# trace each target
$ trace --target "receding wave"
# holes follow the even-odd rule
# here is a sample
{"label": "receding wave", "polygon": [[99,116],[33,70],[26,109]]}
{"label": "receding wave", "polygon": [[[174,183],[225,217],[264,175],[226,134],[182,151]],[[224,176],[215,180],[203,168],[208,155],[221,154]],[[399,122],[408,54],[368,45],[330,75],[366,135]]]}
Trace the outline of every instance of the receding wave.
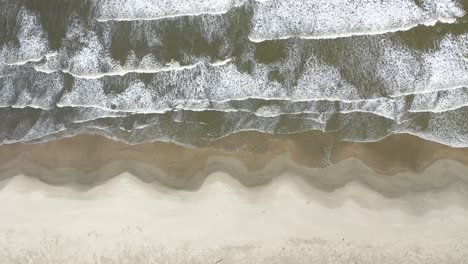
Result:
{"label": "receding wave", "polygon": [[73,108],[67,107],[51,110],[44,110],[32,108],[1,108],[1,120],[4,125],[1,129],[0,138],[3,143],[45,141],[83,133],[98,133],[110,138],[133,144],[155,141],[163,141],[172,142],[183,145],[199,147],[205,145],[209,142],[232,134],[244,131],[257,131],[270,134],[289,134],[312,130],[322,131],[340,140],[360,142],[370,142],[379,140],[393,134],[408,133],[427,139],[455,147],[467,147],[468,143],[465,136],[467,128],[466,119],[468,108],[464,107],[454,110],[441,113],[424,112],[416,113],[409,113],[398,120],[394,120],[368,112],[352,111],[326,113],[315,113],[283,114],[270,116],[240,111],[199,111],[177,110],[162,113],[144,114],[127,114],[119,112],[110,112],[92,108]]}

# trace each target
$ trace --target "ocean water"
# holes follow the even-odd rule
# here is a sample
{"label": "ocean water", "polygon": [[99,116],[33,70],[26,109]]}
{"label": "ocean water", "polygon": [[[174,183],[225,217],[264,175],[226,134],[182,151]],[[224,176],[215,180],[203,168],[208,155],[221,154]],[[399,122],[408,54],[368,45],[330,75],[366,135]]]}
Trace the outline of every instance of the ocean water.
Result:
{"label": "ocean water", "polygon": [[406,0],[384,1],[358,0],[207,0],[143,0],[133,1],[111,0],[74,1],[60,0],[0,0],[0,143],[39,142],[90,132],[132,144],[154,141],[167,141],[189,146],[201,146],[210,141],[241,131],[256,131],[273,134],[290,134],[312,130],[322,131],[340,140],[362,142],[377,141],[392,134],[407,133],[454,147],[468,147],[468,2],[460,0]]}

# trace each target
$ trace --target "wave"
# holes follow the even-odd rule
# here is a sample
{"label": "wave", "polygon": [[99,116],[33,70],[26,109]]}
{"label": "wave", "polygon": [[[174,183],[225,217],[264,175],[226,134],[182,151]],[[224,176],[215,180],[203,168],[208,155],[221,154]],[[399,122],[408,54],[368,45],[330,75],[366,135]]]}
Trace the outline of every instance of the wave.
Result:
{"label": "wave", "polygon": [[131,144],[137,144],[156,141],[165,141],[192,147],[201,147],[212,141],[243,131],[255,131],[271,134],[293,134],[306,131],[322,131],[334,138],[341,140],[355,142],[375,142],[393,134],[400,134],[409,133],[450,146],[460,148],[468,146],[466,139],[466,125],[465,120],[468,108],[464,107],[456,110],[439,113],[409,113],[396,121],[372,113],[359,111],[320,113],[298,113],[271,115],[258,115],[254,113],[245,111],[200,111],[178,110],[157,114],[129,114],[118,112],[111,112],[90,108],[61,108],[49,111],[30,108],[19,109],[11,108],[1,108],[3,126],[0,132],[0,138],[4,145],[18,142],[40,142],[85,133],[96,133]]}
{"label": "wave", "polygon": [[[17,17],[11,17],[11,14],[3,14],[6,20],[8,16],[11,20],[15,19],[17,20],[10,23],[16,26],[12,28],[7,29],[15,32],[14,37],[12,37],[6,34],[8,31],[2,28],[2,32],[6,31],[5,33],[0,33],[0,38],[4,38],[0,43],[0,64],[4,63],[7,64],[24,64],[31,61],[38,61],[51,52],[49,48],[47,34],[42,27],[38,15],[24,8],[17,10]],[[9,11],[7,7],[2,13]]]}
{"label": "wave", "polygon": [[175,20],[118,22],[94,23],[88,19],[73,14],[69,19],[58,55],[35,66],[37,70],[48,72],[61,70],[77,76],[98,78],[107,75],[120,75],[130,72],[157,72],[171,64],[188,65],[194,65],[203,61],[207,61],[215,64],[220,61],[224,61],[229,58],[234,45],[241,40],[234,36],[232,31],[246,30],[242,27],[235,25],[243,10],[236,9],[222,17],[210,15],[202,16],[195,19],[179,18]]}
{"label": "wave", "polygon": [[[397,22],[418,20],[419,26],[436,21],[451,22],[455,19],[463,16],[464,12],[456,1],[448,0],[436,2],[426,0],[419,4],[404,0],[393,3],[349,3],[345,0],[328,3],[324,2],[314,3],[305,1],[289,4],[285,2],[267,1],[219,0],[201,3],[189,0],[184,4],[176,4],[168,0],[153,6],[153,0],[142,0],[128,5],[125,1],[110,0],[106,1],[93,1],[91,7],[86,4],[63,4],[64,9],[58,18],[62,24],[53,30],[49,22],[44,22],[48,17],[47,8],[40,8],[35,4],[19,2],[8,4],[2,13],[8,21],[4,26],[15,25],[2,36],[0,59],[10,64],[23,64],[27,62],[40,60],[45,54],[73,46],[84,46],[81,54],[70,55],[75,51],[69,50],[68,57],[77,57],[69,63],[79,68],[80,56],[103,56],[102,43],[92,46],[93,42],[111,43],[109,38],[113,38],[114,54],[125,53],[126,37],[129,28],[138,31],[131,36],[134,41],[152,48],[161,41],[160,34],[170,35],[170,33],[162,32],[160,28],[173,26],[170,31],[190,28],[194,31],[188,30],[178,36],[180,43],[171,43],[182,48],[184,44],[193,43],[194,32],[202,33],[208,42],[203,44],[214,44],[209,41],[223,42],[223,46],[236,46],[236,36],[247,42],[249,37],[253,40],[258,27],[274,31],[281,27],[294,27],[294,23],[318,23],[315,19],[327,20],[317,26],[302,28],[321,29],[324,25],[341,28],[352,19],[347,17],[337,22],[337,16],[328,14],[347,7],[350,4],[354,4],[363,16],[371,10],[374,15],[376,10],[388,10],[393,7],[400,12],[385,12],[389,25],[382,25],[382,15],[375,19],[369,19],[369,29],[382,27],[391,32]],[[302,19],[300,15],[294,15],[301,20],[278,23],[279,15],[268,20],[269,12],[296,12],[295,8],[299,12],[306,12],[311,21]],[[103,19],[107,22],[96,23],[94,16],[104,14],[131,21],[116,21]],[[174,14],[178,17],[150,21],[139,20],[154,16],[150,14]],[[93,62],[103,67],[111,67],[105,59]],[[198,16],[178,16],[194,12],[203,14]],[[386,33],[385,29],[381,29],[369,34]],[[210,14],[214,10],[222,11],[223,15]],[[310,12],[324,15],[326,18],[314,15],[310,17]],[[109,6],[119,6],[119,8],[105,8]],[[336,12],[340,14],[347,14],[350,12]],[[164,49],[169,49],[165,42]],[[278,38],[284,38],[281,34]]]}
{"label": "wave", "polygon": [[[392,129],[396,133],[400,133],[402,132],[414,134],[428,140],[443,142],[448,145],[457,145],[459,141],[467,142],[466,132],[468,128],[468,124],[467,124],[461,120],[466,119],[467,114],[466,112],[467,108],[463,107],[452,111],[448,111],[437,113],[428,112],[411,114],[408,118],[400,123]],[[457,125],[452,125],[453,123],[457,123]],[[466,146],[466,143],[462,144]]]}
{"label": "wave", "polygon": [[468,105],[468,87],[460,87],[462,88],[432,92],[417,94],[414,97],[412,101],[411,106],[408,111],[411,112],[430,112],[439,113],[447,111],[454,110],[464,107]]}
{"label": "wave", "polygon": [[[168,72],[162,71],[155,73],[128,73],[124,76],[105,76],[92,80],[86,79],[97,76],[83,76],[75,79],[58,103],[59,106],[86,106],[114,110],[135,112],[146,111],[144,112],[158,111],[175,107],[186,102],[200,102],[204,104],[229,100],[240,100],[248,98],[271,99],[281,99],[293,101],[322,100],[351,101],[359,101],[389,97],[396,99],[405,95],[417,94],[458,88],[467,84],[467,62],[458,56],[463,50],[461,44],[466,35],[457,37],[448,36],[441,42],[442,48],[433,52],[421,54],[386,45],[380,48],[385,56],[376,61],[374,57],[362,58],[359,63],[369,63],[370,71],[364,74],[373,76],[374,80],[350,81],[341,69],[355,67],[346,63],[328,64],[316,55],[309,55],[303,65],[298,65],[292,48],[287,60],[280,64],[256,64],[251,73],[242,72],[242,60],[226,60],[218,64],[199,63],[188,68],[180,68]],[[295,76],[292,71],[300,67],[302,71],[295,84],[289,84],[280,78]],[[349,56],[362,52],[359,45]],[[352,76],[362,74],[358,68],[355,73],[347,73]],[[83,97],[86,94],[93,94],[92,98]],[[379,39],[382,44],[387,39]],[[380,86],[374,83],[380,81]],[[375,40],[367,42],[372,44]]]}
{"label": "wave", "polygon": [[[60,70],[64,73],[69,74],[75,78],[82,79],[99,79],[104,77],[117,76],[122,76],[133,73],[138,73],[136,74],[145,73],[173,72],[186,70],[190,70],[196,68],[200,64],[204,64],[201,62],[196,64],[188,65],[181,65],[177,62],[173,62],[167,64],[160,68],[151,68],[151,66],[147,68],[122,68],[118,67],[109,72],[103,73],[89,73],[87,74],[73,73],[66,69]],[[212,66],[222,66],[230,62],[233,59],[227,59],[222,61],[217,61],[208,64]],[[50,73],[54,70],[44,70],[39,67],[35,66],[35,69],[40,72]]]}
{"label": "wave", "polygon": [[[21,2],[7,7],[18,18],[6,17],[17,22],[1,45],[10,52],[21,47],[21,39],[43,43],[37,54],[23,60],[13,60],[0,63],[0,110],[5,113],[3,121],[13,127],[3,129],[0,138],[5,143],[38,141],[94,131],[132,144],[157,140],[163,140],[196,146],[208,141],[241,131],[255,131],[284,134],[310,130],[325,131],[340,139],[361,142],[379,140],[394,133],[411,133],[452,146],[467,146],[462,115],[466,112],[466,90],[468,86],[467,33],[456,25],[412,28],[404,32],[316,40],[290,39],[252,43],[248,38],[254,25],[250,22],[260,6],[281,7],[285,3],[269,2],[219,2],[233,7],[221,15],[206,14],[145,21],[97,21],[91,16],[100,12],[95,5],[120,3],[109,1],[73,6],[60,19],[64,21],[55,33],[44,20],[44,10]],[[442,14],[461,15],[455,2],[447,1],[435,3],[423,0],[418,7],[414,2],[364,3],[363,11],[373,5],[380,7],[395,5],[406,10],[419,10],[413,17],[438,16]],[[337,8],[345,2],[297,3],[292,9],[303,4]],[[179,128],[199,136],[199,141],[193,139],[186,133],[172,133]],[[426,127],[431,122],[436,122],[434,129]],[[215,116],[216,124],[205,116]],[[446,130],[442,126],[453,129],[453,134]],[[168,125],[163,130],[157,125]]]}
{"label": "wave", "polygon": [[255,33],[252,34],[248,37],[251,42],[258,43],[275,40],[285,40],[293,38],[306,39],[304,40],[330,39],[345,38],[355,36],[378,35],[393,33],[401,31],[407,31],[411,29],[422,25],[427,26],[434,26],[438,23],[454,23],[457,21],[454,19],[441,19],[439,20],[433,20],[421,21],[417,23],[394,28],[387,28],[380,30],[348,32],[342,33],[334,33],[315,35],[289,35],[270,37],[271,38],[266,37],[256,36]]}
{"label": "wave", "polygon": [[95,18],[100,22],[115,21],[151,20],[165,19],[183,16],[198,16],[206,14],[212,15],[225,14],[232,8],[242,5],[246,0],[211,0],[207,1],[185,0],[175,2],[172,0],[140,0],[131,2],[120,0],[94,0],[93,4],[96,14]]}
{"label": "wave", "polygon": [[33,66],[29,63],[24,65],[6,66],[0,69],[1,78],[0,76],[0,106],[5,107],[9,107],[10,106],[18,108],[32,107],[46,110],[50,110],[56,107],[56,103],[63,92],[66,77],[58,73],[52,73],[48,74],[35,71]]}
{"label": "wave", "polygon": [[[57,55],[57,52],[50,52],[48,53],[43,55],[39,55],[39,57],[35,58],[31,58],[31,56],[30,56],[22,61],[8,62],[4,62],[4,64],[11,66],[18,66],[25,65],[29,63],[38,63],[46,59],[46,60]],[[9,51],[13,53],[15,52]],[[46,72],[49,73],[51,72]]]}
{"label": "wave", "polygon": [[357,35],[379,34],[409,29],[419,25],[433,25],[437,22],[454,23],[456,19],[464,16],[465,12],[457,1],[451,0],[436,1],[430,0],[417,1],[403,0],[389,2],[369,1],[355,1],[343,0],[329,1],[325,0],[317,1],[302,0],[298,1],[270,1],[255,1],[252,23],[252,31],[249,38],[254,42],[258,42],[273,39],[281,39],[293,37],[298,37],[312,39],[346,37]]}
{"label": "wave", "polygon": [[[248,73],[243,70],[244,64],[259,59],[256,50],[239,57],[212,63],[202,61],[185,67],[176,67],[178,62],[173,62],[173,66],[161,67],[156,63],[140,68],[126,69],[119,66],[106,72],[88,74],[84,72],[93,72],[94,64],[83,64],[84,73],[63,69],[76,77],[71,87],[57,104],[63,106],[85,106],[136,112],[143,111],[148,112],[171,108],[169,104],[176,105],[182,102],[240,100],[246,98],[276,99],[280,98],[293,101],[324,100],[358,101],[388,97],[397,98],[407,95],[454,89],[466,86],[468,82],[468,68],[466,60],[459,56],[467,50],[463,44],[467,35],[456,36],[449,35],[441,40],[439,49],[423,53],[413,51],[388,37],[360,38],[344,41],[354,46],[351,50],[340,43],[291,42],[286,44],[286,56],[280,62],[249,64],[253,67]],[[330,51],[344,54],[342,60],[331,63],[322,57],[323,47],[326,43],[330,47]],[[316,54],[309,52],[310,44],[318,50]],[[82,97],[83,94],[93,94],[93,98]],[[98,58],[90,56],[91,61],[102,61]],[[147,100],[138,102],[144,93]],[[347,57],[352,57],[355,62],[347,61]],[[376,47],[378,52],[370,53]],[[302,61],[297,60],[298,55]]]}

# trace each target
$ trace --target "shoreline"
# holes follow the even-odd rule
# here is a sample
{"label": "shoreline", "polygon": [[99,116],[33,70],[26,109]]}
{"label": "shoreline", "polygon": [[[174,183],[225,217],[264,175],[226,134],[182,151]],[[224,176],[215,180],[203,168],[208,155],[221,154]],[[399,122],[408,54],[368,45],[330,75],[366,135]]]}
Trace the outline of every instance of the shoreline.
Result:
{"label": "shoreline", "polygon": [[378,142],[366,143],[356,143],[337,141],[322,133],[309,132],[292,135],[271,135],[253,132],[244,132],[212,142],[209,146],[197,149],[184,147],[173,143],[156,142],[131,145],[96,135],[83,135],[35,144],[20,143],[0,146],[0,179],[7,179],[19,174],[27,174],[52,184],[80,184],[85,185],[102,183],[119,173],[130,172],[146,182],[157,180],[176,189],[197,189],[208,174],[218,171],[229,173],[247,186],[254,186],[263,184],[285,171],[296,171],[306,175],[310,170],[326,168],[350,160],[358,160],[383,177],[390,177],[399,173],[424,174],[425,170],[438,161],[443,160],[454,161],[468,167],[468,148],[452,148],[410,135],[395,135]]}
{"label": "shoreline", "polygon": [[2,212],[6,217],[0,218],[0,262],[9,263],[147,263],[330,263],[395,263],[408,262],[417,263],[438,262],[463,263],[467,257],[468,215],[468,149],[454,149],[408,135],[391,138],[375,143],[338,142],[318,133],[303,133],[293,137],[273,136],[257,133],[242,133],[213,143],[209,147],[200,149],[188,148],[171,143],[159,142],[131,145],[94,135],[83,135],[40,144],[0,145],[0,197],[4,203]]}

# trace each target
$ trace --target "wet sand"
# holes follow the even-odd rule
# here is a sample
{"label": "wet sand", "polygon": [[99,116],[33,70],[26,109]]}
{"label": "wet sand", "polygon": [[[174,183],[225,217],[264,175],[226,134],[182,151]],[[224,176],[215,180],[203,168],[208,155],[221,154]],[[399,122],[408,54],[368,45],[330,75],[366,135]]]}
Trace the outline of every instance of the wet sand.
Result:
{"label": "wet sand", "polygon": [[[355,158],[363,162],[380,174],[390,175],[400,172],[422,172],[437,160],[446,159],[468,165],[468,148],[453,148],[409,135],[394,135],[380,141],[371,143],[356,143],[337,141],[320,132],[309,132],[291,135],[271,135],[253,132],[247,132],[233,135],[213,142],[205,147],[196,149],[163,142],[157,142],[134,145],[130,145],[95,135],[84,135],[38,144],[16,144],[0,146],[0,174],[3,179],[19,174],[25,174],[37,177],[49,183],[99,183],[127,171],[146,181],[154,180],[153,174],[165,174],[159,180],[171,187],[184,189],[199,186],[203,177],[214,171],[222,171],[227,172],[238,178],[247,186],[265,183],[279,173],[292,167],[309,168],[323,168],[350,158]],[[95,171],[112,162],[121,164],[110,175],[97,175]],[[78,176],[70,178],[50,176],[55,172],[59,173],[64,170],[70,170]],[[274,170],[266,168],[276,160],[285,160],[288,165],[278,163]],[[146,171],[136,168],[133,164],[143,165],[147,167]],[[38,173],[37,167],[41,167],[44,173]],[[241,166],[231,166],[236,163]],[[207,169],[209,162],[211,169]]]}

